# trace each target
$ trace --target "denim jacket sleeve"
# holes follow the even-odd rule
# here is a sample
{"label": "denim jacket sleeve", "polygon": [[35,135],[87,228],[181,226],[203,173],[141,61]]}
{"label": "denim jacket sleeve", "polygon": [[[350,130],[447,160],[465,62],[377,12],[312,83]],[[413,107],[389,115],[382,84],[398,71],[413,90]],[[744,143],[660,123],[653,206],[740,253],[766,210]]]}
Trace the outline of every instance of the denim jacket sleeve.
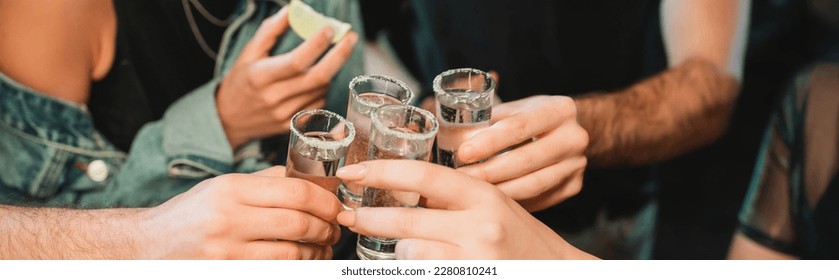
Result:
{"label": "denim jacket sleeve", "polygon": [[[0,156],[9,163],[0,174],[0,203],[14,204],[23,203],[42,206],[69,206],[87,208],[153,206],[189,189],[203,179],[230,172],[252,172],[270,166],[263,160],[257,142],[249,143],[234,152],[229,145],[216,110],[215,91],[228,65],[237,58],[242,48],[265,17],[280,9],[276,2],[264,0],[244,0],[236,21],[225,35],[226,55],[219,62],[216,78],[186,95],[169,108],[162,119],[145,125],[134,138],[129,155],[120,152],[95,131],[90,117],[81,109],[47,98],[8,79],[0,73],[0,140]],[[353,76],[361,74],[362,60],[360,43],[350,60],[334,79],[332,89],[327,93],[328,109],[343,113],[346,108],[346,86]],[[305,0],[326,14],[352,23],[357,32],[361,33],[358,7],[356,1],[331,1]],[[300,43],[301,39],[290,31],[280,38],[273,54],[284,53]],[[104,165],[105,178],[94,182],[83,168],[98,160],[101,169]]]}
{"label": "denim jacket sleeve", "polygon": [[[162,120],[148,124],[137,134],[125,165],[114,180],[114,184],[157,185],[161,192],[168,193],[193,185],[202,179],[233,172],[246,173],[268,168],[270,164],[263,160],[258,141],[247,144],[234,152],[227,139],[216,109],[216,90],[222,78],[261,23],[264,18],[279,10],[279,5],[270,1],[247,1],[230,32],[225,34],[227,44],[223,46],[217,72],[217,77],[185,96],[169,107]],[[347,87],[350,79],[362,73],[363,69],[362,44],[358,44],[346,64],[333,80],[333,86],[327,94],[327,109],[344,114],[347,102]],[[327,15],[352,23],[354,31],[362,34],[359,8],[357,1],[307,1],[316,9]],[[279,38],[272,55],[286,53],[301,43],[302,39],[290,30]]]}
{"label": "denim jacket sleeve", "polygon": [[170,176],[174,177],[197,178],[233,172],[233,153],[222,126],[216,109],[215,96],[216,89],[219,83],[217,79],[205,84],[175,103],[167,110],[161,123],[162,135],[162,146],[166,159],[166,165]]}
{"label": "denim jacket sleeve", "polygon": [[254,151],[256,142],[245,145],[234,154],[228,143],[215,108],[215,88],[218,83],[214,79],[181,99],[168,109],[162,120],[145,125],[138,133],[133,143],[127,159],[120,172],[114,175],[105,192],[87,198],[99,202],[98,195],[102,195],[112,202],[116,200],[120,206],[147,206],[159,204],[172,197],[187,190],[202,180],[210,177],[232,172],[247,173],[267,168],[269,164],[261,159],[261,154]]}

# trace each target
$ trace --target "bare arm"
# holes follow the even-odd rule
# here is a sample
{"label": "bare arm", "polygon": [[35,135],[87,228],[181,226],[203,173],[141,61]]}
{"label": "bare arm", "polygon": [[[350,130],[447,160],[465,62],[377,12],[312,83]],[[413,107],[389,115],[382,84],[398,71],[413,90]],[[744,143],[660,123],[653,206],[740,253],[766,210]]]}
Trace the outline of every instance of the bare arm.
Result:
{"label": "bare arm", "polygon": [[203,181],[188,191],[154,208],[81,210],[0,206],[0,259],[330,259],[332,254],[331,245],[336,244],[341,230],[333,223],[342,206],[334,194],[308,181],[284,177],[285,167],[275,167],[252,174],[227,174]]}
{"label": "bare arm", "polygon": [[135,239],[131,236],[137,236],[140,231],[136,224],[138,214],[142,210],[132,209],[85,210],[78,210],[47,208],[33,208],[0,206],[0,230],[3,234],[0,240],[0,259],[128,259],[137,257]]}
{"label": "bare arm", "polygon": [[668,159],[714,141],[724,133],[738,92],[738,81],[741,75],[750,0],[735,0],[684,1],[665,0],[662,6],[663,31],[670,69],[617,93],[587,95],[577,99],[578,117],[581,124],[590,134],[590,142],[586,152],[592,166],[620,166],[646,164]]}

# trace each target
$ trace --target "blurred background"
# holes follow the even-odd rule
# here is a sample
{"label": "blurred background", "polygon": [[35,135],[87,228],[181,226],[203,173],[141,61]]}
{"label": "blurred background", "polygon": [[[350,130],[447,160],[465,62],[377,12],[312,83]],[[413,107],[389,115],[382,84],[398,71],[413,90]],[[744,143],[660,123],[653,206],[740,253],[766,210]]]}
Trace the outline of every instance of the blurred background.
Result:
{"label": "blurred background", "polygon": [[[839,0],[767,0],[752,1],[750,21],[741,92],[727,133],[715,143],[650,168],[654,185],[651,191],[658,197],[658,210],[652,259],[724,259],[733,233],[738,223],[737,216],[749,183],[757,154],[770,114],[780,96],[787,91],[795,74],[820,58],[837,52],[839,44]],[[423,26],[429,18],[445,22],[446,18],[437,19],[427,13],[434,10],[435,1],[361,0],[366,34],[369,44],[366,51],[368,72],[391,73],[410,83],[413,88],[428,95],[434,71],[429,71],[429,65],[445,68],[459,67],[464,59],[450,57],[441,61],[421,61],[417,59],[423,51],[416,47],[439,42],[419,42],[416,36],[407,35],[423,32]],[[645,42],[642,49],[636,50],[642,72],[638,79],[666,69],[667,63],[661,36],[660,1],[649,1],[642,11],[632,11],[646,18],[637,21]],[[551,1],[526,0],[515,2],[517,7],[534,7],[529,10],[510,12],[538,13],[542,7],[555,6]],[[487,12],[475,6],[494,1],[481,1],[478,5],[461,4],[465,12],[471,9]],[[504,86],[515,82],[502,74],[500,91],[511,88]],[[595,23],[590,28],[575,26],[584,32],[601,28]],[[595,49],[579,55],[597,55]],[[459,34],[465,37],[475,37],[481,34]],[[504,24],[483,21],[477,24]],[[524,24],[528,24],[528,18],[519,18]],[[474,67],[492,67],[491,63]],[[523,38],[537,34],[522,34]],[[541,28],[536,21],[533,28]]]}

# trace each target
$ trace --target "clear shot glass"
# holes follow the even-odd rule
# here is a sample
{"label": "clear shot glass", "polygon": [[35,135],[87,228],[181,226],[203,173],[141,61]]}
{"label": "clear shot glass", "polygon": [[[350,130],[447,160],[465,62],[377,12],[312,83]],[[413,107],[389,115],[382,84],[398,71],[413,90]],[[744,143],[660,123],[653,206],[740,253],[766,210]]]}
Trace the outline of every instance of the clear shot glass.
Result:
{"label": "clear shot glass", "polygon": [[[386,105],[377,109],[372,116],[372,129],[367,160],[388,159],[402,159],[430,161],[435,136],[438,130],[438,124],[432,113],[419,108],[407,105]],[[374,186],[365,186],[362,202],[362,207],[417,207],[421,196],[417,193],[379,189]],[[360,259],[373,260],[395,259],[395,248],[397,239],[359,235],[359,238],[356,251]]]}
{"label": "clear shot glass", "polygon": [[437,110],[437,117],[440,123],[440,130],[437,137],[437,163],[448,167],[457,168],[469,164],[458,159],[456,155],[459,146],[469,138],[474,132],[490,125],[492,106],[496,83],[491,75],[484,71],[468,68],[447,70],[434,78],[433,89],[435,93]]}
{"label": "clear shot glass", "polygon": [[[354,78],[349,85],[349,92],[350,96],[348,105],[347,118],[355,127],[357,131],[355,140],[350,146],[346,161],[347,166],[367,160],[371,123],[370,117],[372,112],[381,106],[395,104],[408,104],[413,97],[413,93],[404,82],[390,77],[379,75],[363,75]],[[355,184],[345,184],[339,184],[338,196],[346,209],[354,209],[361,205],[363,186]]]}
{"label": "clear shot glass", "polygon": [[301,111],[293,116],[291,122],[291,131],[286,172],[286,176],[310,181],[332,192],[336,191],[341,181],[335,175],[336,170],[343,165],[350,146],[357,135],[353,125],[341,116],[328,110],[314,109]]}

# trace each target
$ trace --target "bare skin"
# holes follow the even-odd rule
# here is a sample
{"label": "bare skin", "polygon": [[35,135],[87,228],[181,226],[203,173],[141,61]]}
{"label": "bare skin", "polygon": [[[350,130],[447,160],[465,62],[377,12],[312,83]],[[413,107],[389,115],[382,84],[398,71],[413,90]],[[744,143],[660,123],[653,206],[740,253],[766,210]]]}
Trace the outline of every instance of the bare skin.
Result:
{"label": "bare skin", "polygon": [[709,1],[681,1],[667,0],[662,3],[662,28],[670,69],[662,73],[615,94],[601,94],[585,96],[577,100],[580,122],[589,131],[592,140],[587,152],[592,166],[622,166],[648,164],[666,160],[714,141],[725,132],[739,87],[738,82],[741,76],[750,1],[713,0]]}
{"label": "bare skin", "polygon": [[[531,138],[535,141],[519,147],[496,159],[459,169],[468,174],[497,185],[509,196],[517,200],[530,210],[539,210],[561,202],[579,192],[582,179],[581,169],[587,165],[598,167],[616,167],[649,164],[669,159],[712,142],[725,132],[739,87],[738,82],[741,75],[750,1],[744,0],[735,1],[725,0],[692,1],[665,0],[662,7],[663,31],[670,69],[621,91],[605,94],[589,94],[575,99],[572,103],[558,106],[556,102],[544,102],[545,96],[532,97],[527,110],[493,118],[491,127],[478,132],[458,148],[458,158],[476,160],[491,157],[506,148]],[[504,112],[523,106],[505,103],[495,107]],[[513,168],[503,159],[505,157],[523,164],[524,168]],[[526,113],[541,110],[555,115]],[[588,162],[580,159],[583,152]],[[554,138],[550,135],[551,130],[557,133]],[[584,131],[574,128],[580,126]]]}
{"label": "bare skin", "polygon": [[[22,259],[115,258],[215,258],[289,258],[294,259],[331,258],[330,246],[336,242],[339,234],[334,222],[341,205],[335,195],[311,183],[297,179],[272,177],[268,174],[285,174],[285,170],[273,170],[255,175],[225,175],[204,181],[190,190],[157,207],[145,209],[79,210],[0,206],[0,230],[7,238],[0,239],[0,258]],[[0,40],[0,70],[12,79],[45,95],[76,104],[85,104],[88,100],[91,83],[106,77],[115,53],[116,20],[111,0],[34,0],[30,1],[0,0],[0,37],[9,39]],[[288,119],[300,109],[323,106],[322,98],[331,78],[347,60],[358,36],[352,32],[327,52],[331,30],[321,30],[319,34],[287,54],[269,56],[268,51],[278,36],[288,29],[287,13],[283,10],[265,21],[220,85],[217,108],[232,149],[250,140],[287,131],[288,127],[264,124],[288,123]]]}
{"label": "bare skin", "polygon": [[0,32],[3,38],[14,38],[14,40],[5,39],[0,41],[0,71],[19,82],[49,96],[80,104],[87,103],[91,82],[104,78],[110,70],[115,50],[116,20],[111,1],[103,0],[60,1],[56,0],[40,0],[28,1],[0,0]]}
{"label": "bare skin", "polygon": [[350,57],[358,36],[355,32],[351,32],[327,52],[334,32],[331,28],[325,28],[289,53],[273,56],[267,54],[279,36],[289,30],[287,10],[283,9],[275,15],[265,20],[253,38],[245,48],[228,75],[222,82],[218,90],[217,109],[232,149],[248,141],[289,131],[290,118],[297,112],[305,109],[322,108],[325,104],[324,95],[330,86],[330,80],[337,73]]}
{"label": "bare skin", "polygon": [[340,213],[337,219],[340,223],[361,234],[391,238],[400,238],[395,250],[397,259],[594,259],[595,257],[572,246],[551,229],[536,219],[517,203],[491,184],[448,168],[426,162],[406,160],[380,160],[360,163],[339,169],[337,174],[342,180],[392,190],[415,192],[444,206],[437,208],[363,207]]}
{"label": "bare skin", "polygon": [[0,259],[330,259],[332,254],[331,246],[337,242],[340,232],[334,221],[342,207],[335,195],[308,181],[284,177],[285,167],[276,167],[252,174],[230,174],[203,181],[188,191],[154,208],[85,210],[0,206],[0,232],[4,232],[4,238],[0,239]]}
{"label": "bare skin", "polygon": [[[289,53],[273,56],[268,54],[278,37],[288,30],[287,10],[283,9],[263,22],[256,34],[245,48],[233,67],[220,84],[217,95],[217,109],[231,149],[235,149],[249,141],[289,131],[288,123],[293,114],[303,109],[320,108],[325,104],[324,95],[329,88],[331,79],[349,59],[359,36],[353,31],[330,49],[333,30],[327,27]],[[13,79],[46,95],[83,105],[88,101],[91,83],[105,77],[110,70],[116,47],[116,18],[111,1],[103,0],[62,1],[50,0],[20,1],[0,0],[0,34],[16,40],[1,40],[0,47],[0,70]]]}

